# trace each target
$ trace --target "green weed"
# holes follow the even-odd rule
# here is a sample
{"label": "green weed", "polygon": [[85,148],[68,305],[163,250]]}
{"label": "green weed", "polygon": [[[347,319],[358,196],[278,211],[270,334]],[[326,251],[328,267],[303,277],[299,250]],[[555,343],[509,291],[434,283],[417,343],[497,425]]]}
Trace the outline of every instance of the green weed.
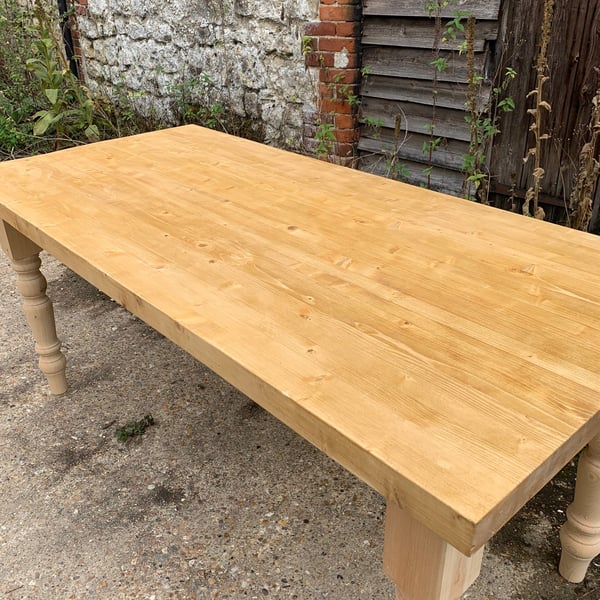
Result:
{"label": "green weed", "polygon": [[137,421],[128,421],[123,426],[116,429],[115,434],[117,441],[124,443],[129,441],[134,437],[143,435],[149,427],[155,424],[154,418],[150,415],[146,415],[141,419]]}

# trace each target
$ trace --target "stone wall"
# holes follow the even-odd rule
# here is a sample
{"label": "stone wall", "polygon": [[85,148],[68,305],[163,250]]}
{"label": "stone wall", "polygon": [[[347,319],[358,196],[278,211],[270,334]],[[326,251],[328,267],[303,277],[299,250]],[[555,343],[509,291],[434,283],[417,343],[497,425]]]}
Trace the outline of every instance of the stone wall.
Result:
{"label": "stone wall", "polygon": [[240,127],[242,122],[254,129],[250,134],[270,144],[297,150],[304,150],[303,132],[305,122],[314,118],[317,108],[318,70],[307,66],[303,54],[304,27],[319,16],[319,0],[175,0],[169,3],[158,0],[79,0],[76,5],[77,36],[85,80],[93,91],[126,93],[136,98],[136,103],[147,111],[156,111],[162,116],[172,117],[177,100],[193,101],[208,107],[217,102],[224,107],[223,120],[227,127]]}

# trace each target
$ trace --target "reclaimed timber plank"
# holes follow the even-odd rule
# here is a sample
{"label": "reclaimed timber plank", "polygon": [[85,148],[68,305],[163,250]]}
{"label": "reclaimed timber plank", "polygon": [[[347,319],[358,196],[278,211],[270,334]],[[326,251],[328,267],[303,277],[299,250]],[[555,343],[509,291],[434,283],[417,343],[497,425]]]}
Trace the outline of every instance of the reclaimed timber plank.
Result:
{"label": "reclaimed timber plank", "polygon": [[[373,74],[432,81],[435,68],[431,65],[432,57],[431,51],[409,48],[402,48],[378,46],[366,46],[363,50],[363,65]],[[437,81],[461,83],[468,83],[468,74],[466,58],[455,52],[441,51],[439,57],[447,59],[448,69],[437,73]],[[478,53],[475,57],[475,69],[477,73],[482,73],[485,62],[485,53]]]}
{"label": "reclaimed timber plank", "polygon": [[395,128],[397,115],[401,116],[404,129],[415,133],[423,133],[428,132],[433,123],[435,137],[450,138],[465,141],[470,141],[470,132],[468,124],[464,121],[464,112],[437,106],[434,119],[432,107],[426,105],[391,101],[377,98],[364,98],[362,106],[363,117],[380,119],[383,126],[391,129]]}
{"label": "reclaimed timber plank", "polygon": [[[389,157],[395,153],[401,161],[406,160],[426,162],[427,156],[423,150],[423,145],[430,141],[430,136],[424,133],[406,132],[406,139],[403,131],[396,141],[394,130],[382,127],[379,131],[373,131],[371,127],[365,130],[363,125],[363,131],[358,146],[359,150],[368,153],[381,153]],[[464,155],[468,154],[469,146],[468,142],[444,138],[433,155],[432,163],[441,167],[446,167],[457,170],[461,170]]]}
{"label": "reclaimed timber plank", "polygon": [[[370,74],[362,79],[361,96],[422,104],[430,106],[435,92],[437,106],[464,111],[467,92],[467,84],[441,81],[435,84],[430,80],[391,77],[374,74]],[[488,84],[483,84],[478,93],[478,105],[481,109],[488,102],[491,88]]]}
{"label": "reclaimed timber plank", "polygon": [[[364,0],[363,15],[411,16],[414,17],[425,17],[430,16],[426,7],[426,3],[422,0]],[[456,11],[463,11],[472,13],[478,19],[496,20],[498,18],[500,6],[500,0],[489,0],[485,2],[478,0],[459,0],[455,3],[450,3],[441,10],[441,16],[446,17],[453,17]]]}
{"label": "reclaimed timber plank", "polygon": [[[385,17],[372,17],[365,20],[363,27],[362,44],[367,45],[376,45],[432,49],[436,41],[435,29],[431,20],[423,20],[407,18]],[[497,39],[498,23],[494,21],[477,21],[476,26],[474,47],[476,52],[483,52],[486,41]],[[464,36],[458,35],[456,40],[448,39],[439,39],[439,48],[443,50],[456,50],[464,40]]]}
{"label": "reclaimed timber plank", "polygon": [[[450,194],[454,196],[461,197],[463,193],[463,188],[464,176],[460,172],[446,168],[442,168],[433,166],[429,180],[430,186],[432,190],[439,191],[444,190],[444,193]],[[359,169],[364,172],[386,177],[390,176],[388,163],[386,157],[382,155],[361,152],[359,159]],[[407,175],[399,178],[401,181],[416,186],[427,186],[428,179],[425,169],[428,166],[423,162],[412,161],[407,159],[400,160],[406,171]]]}

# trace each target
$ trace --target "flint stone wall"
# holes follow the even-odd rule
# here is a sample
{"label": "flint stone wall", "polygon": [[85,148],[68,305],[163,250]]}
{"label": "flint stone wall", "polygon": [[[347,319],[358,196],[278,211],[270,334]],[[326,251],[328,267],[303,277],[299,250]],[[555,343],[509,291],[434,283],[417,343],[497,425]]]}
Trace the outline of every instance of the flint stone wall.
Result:
{"label": "flint stone wall", "polygon": [[77,18],[86,81],[92,90],[112,94],[116,91],[134,97],[138,106],[168,119],[173,118],[174,102],[183,96],[207,107],[218,101],[228,113],[254,123],[264,142],[286,148],[301,149],[304,118],[314,114],[317,94],[314,76],[306,67],[302,50],[302,37],[306,23],[318,17],[319,0],[176,0],[168,3],[157,0],[88,0]]}

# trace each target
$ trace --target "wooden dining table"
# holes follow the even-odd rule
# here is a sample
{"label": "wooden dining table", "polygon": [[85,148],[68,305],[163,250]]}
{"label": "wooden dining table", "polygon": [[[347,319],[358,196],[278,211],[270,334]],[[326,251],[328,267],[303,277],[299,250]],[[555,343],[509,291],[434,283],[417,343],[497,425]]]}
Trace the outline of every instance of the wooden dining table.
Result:
{"label": "wooden dining table", "polygon": [[600,243],[599,237],[191,125],[76,147],[48,154],[0,163],[0,241],[13,263],[42,370],[54,395],[67,390],[67,373],[38,256],[42,248],[181,347],[383,495],[387,502],[383,566],[402,600],[457,600],[478,575],[484,544],[582,448],[575,498],[561,532],[563,548],[560,571],[569,581],[581,581],[592,558],[600,552]]}

